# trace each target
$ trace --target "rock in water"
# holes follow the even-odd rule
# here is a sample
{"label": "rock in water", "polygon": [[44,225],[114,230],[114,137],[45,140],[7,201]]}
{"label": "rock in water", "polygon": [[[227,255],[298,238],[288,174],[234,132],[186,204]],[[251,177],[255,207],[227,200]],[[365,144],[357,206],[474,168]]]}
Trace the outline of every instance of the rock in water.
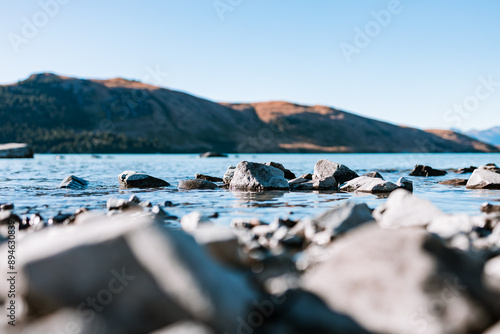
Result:
{"label": "rock in water", "polygon": [[303,275],[303,284],[306,289],[320,297],[334,310],[348,315],[367,329],[376,333],[399,334],[403,333],[410,334],[466,334],[481,333],[498,319],[498,307],[500,299],[485,287],[482,282],[482,262],[468,257],[445,247],[442,240],[420,229],[383,230],[374,225],[368,225],[353,231],[333,244],[329,250],[329,258]]}
{"label": "rock in water", "polygon": [[234,175],[236,168],[235,166],[230,166],[226,171],[223,177],[223,182],[225,185],[229,185]]}
{"label": "rock in water", "polygon": [[233,189],[250,190],[261,190],[284,189],[289,189],[288,181],[284,177],[284,173],[280,169],[263,164],[244,161],[241,161],[237,166],[235,170],[234,175],[229,186]]}
{"label": "rock in water", "polygon": [[88,181],[73,175],[70,175],[63,180],[59,186],[59,188],[65,188],[77,190],[85,189],[88,185],[89,183]]}
{"label": "rock in water", "polygon": [[463,186],[467,184],[468,180],[464,179],[449,179],[451,180],[447,180],[439,182],[439,184],[445,185],[458,186]]}
{"label": "rock in water", "polygon": [[477,169],[478,168],[474,166],[470,166],[470,167],[461,168],[455,171],[458,174],[465,174],[475,172],[473,171]]}
{"label": "rock in water", "polygon": [[408,191],[413,192],[413,182],[404,177],[401,177],[396,183],[396,184],[399,188],[404,189]]}
{"label": "rock in water", "polygon": [[34,154],[33,150],[28,144],[16,143],[10,143],[6,144],[0,144],[0,158],[33,158]]}
{"label": "rock in water", "polygon": [[284,173],[284,177],[289,180],[295,179],[296,178],[295,174],[288,169],[287,169],[280,163],[272,162],[268,162],[270,163],[266,163],[266,165],[277,168],[283,171]]}
{"label": "rock in water", "polygon": [[199,189],[200,190],[213,190],[218,188],[218,186],[214,183],[200,179],[193,179],[189,180],[183,180],[179,182],[178,189],[189,190]]}
{"label": "rock in water", "polygon": [[465,186],[469,189],[500,189],[500,174],[484,169],[476,169],[473,173]]}
{"label": "rock in water", "polygon": [[359,192],[376,193],[389,193],[399,188],[397,185],[393,183],[388,181],[384,181],[383,179],[364,176],[360,176],[345,183],[340,189],[346,191],[354,192],[355,191]]}
{"label": "rock in water", "polygon": [[414,169],[410,174],[410,176],[428,177],[437,176],[442,176],[447,174],[447,172],[442,170],[436,170],[429,166],[420,165],[416,165]]}
{"label": "rock in water", "polygon": [[206,175],[200,174],[195,174],[195,179],[199,179],[211,182],[223,182],[223,179],[218,177],[214,177]]}
{"label": "rock in water", "polygon": [[[37,315],[48,314],[66,308],[79,309],[81,314],[93,312],[93,304],[100,310],[96,313],[106,321],[107,334],[122,334],[149,333],[182,320],[194,320],[205,324],[218,333],[236,333],[239,324],[238,319],[246,319],[253,309],[253,303],[260,299],[260,295],[250,284],[244,275],[219,265],[189,236],[182,231],[167,229],[145,218],[128,218],[122,214],[108,218],[96,219],[81,225],[69,226],[65,228],[38,231],[19,241],[19,256],[23,259],[18,268],[18,298]],[[0,288],[6,288],[7,282],[3,281]],[[0,251],[5,252],[7,247],[3,244]]]}
{"label": "rock in water", "polygon": [[134,171],[124,171],[117,177],[121,185],[128,188],[153,188],[169,186],[170,184],[163,180],[150,176],[146,174],[138,173]]}
{"label": "rock in water", "polygon": [[210,151],[208,152],[206,152],[200,155],[201,158],[205,158],[220,157],[227,158],[228,156],[224,154],[218,152]]}
{"label": "rock in water", "polygon": [[314,172],[313,179],[322,179],[328,177],[333,177],[337,180],[338,184],[342,184],[348,181],[358,177],[358,174],[353,171],[346,166],[341,164],[322,159],[317,162],[314,168]]}

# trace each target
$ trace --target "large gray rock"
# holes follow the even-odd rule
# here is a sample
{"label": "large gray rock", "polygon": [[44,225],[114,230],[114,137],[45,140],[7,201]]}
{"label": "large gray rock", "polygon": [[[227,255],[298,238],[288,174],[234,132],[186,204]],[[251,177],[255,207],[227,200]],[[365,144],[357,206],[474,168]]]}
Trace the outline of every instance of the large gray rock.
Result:
{"label": "large gray rock", "polygon": [[123,186],[129,188],[150,188],[165,187],[170,185],[169,183],[163,180],[142,173],[138,173],[134,171],[125,171],[118,175],[119,184]]}
{"label": "large gray rock", "polygon": [[87,188],[87,187],[89,183],[88,181],[73,175],[70,175],[63,180],[59,186],[59,188],[66,188],[76,190],[81,190]]}
{"label": "large gray rock", "polygon": [[260,190],[283,189],[289,189],[288,181],[284,177],[284,173],[280,169],[263,164],[244,161],[241,161],[237,166],[233,177],[230,184],[230,188],[244,190]]}
{"label": "large gray rock", "polygon": [[430,201],[414,196],[409,192],[402,189],[398,189],[391,194],[386,202],[375,209],[373,215],[381,227],[386,228],[395,228],[417,226],[426,227],[434,218],[444,215],[444,213],[434,206]]}
{"label": "large gray rock", "polygon": [[383,230],[374,225],[368,225],[358,229],[339,239],[329,249],[329,258],[304,274],[303,279],[304,288],[317,295],[322,299],[335,311],[349,315],[361,325],[371,331],[378,333],[398,334],[402,333],[413,334],[421,333],[432,334],[467,334],[480,333],[494,322],[498,316],[500,299],[485,287],[482,282],[482,264],[460,253],[446,248],[441,240],[420,229]]}
{"label": "large gray rock", "polygon": [[329,161],[324,159],[317,161],[314,170],[313,179],[322,179],[328,177],[333,177],[337,180],[338,184],[342,184],[359,176],[353,171],[346,166],[338,163]]}
{"label": "large gray rock", "polygon": [[10,143],[6,144],[0,144],[0,158],[33,158],[34,154],[33,150],[28,144],[16,143]]}
{"label": "large gray rock", "polygon": [[428,232],[436,234],[445,239],[449,239],[456,235],[461,233],[468,234],[472,232],[475,227],[484,227],[485,221],[484,217],[473,217],[466,214],[459,214],[455,215],[444,215],[438,216],[431,220],[431,221],[427,227]]}
{"label": "large gray rock", "polygon": [[321,179],[315,179],[311,181],[301,177],[302,178],[297,178],[289,181],[290,188],[297,190],[338,190],[338,185],[336,180],[332,177],[328,177]]}
{"label": "large gray rock", "polygon": [[178,185],[178,189],[187,190],[193,190],[197,189],[202,190],[213,190],[218,188],[218,186],[214,183],[205,180],[199,179],[192,179],[190,180],[184,180],[180,181]]}
{"label": "large gray rock", "polygon": [[393,183],[379,178],[375,178],[366,176],[362,176],[351,180],[345,183],[340,189],[341,190],[352,192],[357,191],[357,192],[378,193],[389,193],[399,188],[397,185]]}
{"label": "large gray rock", "polygon": [[478,169],[473,172],[466,185],[466,188],[471,189],[500,189],[500,174],[484,169]]}
{"label": "large gray rock", "polygon": [[[182,231],[167,229],[147,219],[130,218],[121,215],[76,226],[56,227],[31,234],[18,241],[18,300],[30,310],[31,314],[40,316],[65,308],[77,309],[88,318],[97,314],[106,320],[107,334],[147,333],[184,320],[195,320],[208,326],[218,333],[236,333],[239,318],[246,318],[259,296],[247,282],[244,276],[219,265],[189,236]],[[5,292],[7,282],[2,280],[0,287]],[[6,252],[5,245],[1,245],[0,251]]]}

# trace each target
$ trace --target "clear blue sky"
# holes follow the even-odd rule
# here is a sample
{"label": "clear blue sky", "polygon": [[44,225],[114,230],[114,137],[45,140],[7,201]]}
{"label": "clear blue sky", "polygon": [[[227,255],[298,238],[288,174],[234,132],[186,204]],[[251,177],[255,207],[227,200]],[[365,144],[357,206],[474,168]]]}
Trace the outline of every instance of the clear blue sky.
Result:
{"label": "clear blue sky", "polygon": [[[219,101],[242,102],[281,100],[307,104],[323,104],[394,123],[425,128],[486,128],[500,124],[500,0],[473,1],[469,0],[400,0],[397,6],[390,0],[336,0],[326,1],[286,0],[162,0],[150,1],[110,0],[66,0],[56,9],[41,5],[59,0],[34,0],[12,1],[0,0],[0,83],[11,83],[37,72],[47,71],[65,75],[92,78],[122,77],[141,80]],[[371,12],[390,9],[394,12],[378,24]],[[368,26],[370,34],[368,42],[359,38],[355,41],[357,28],[365,32]],[[26,28],[24,18],[31,24],[37,23],[40,27],[36,33]],[[169,74],[156,79],[148,73],[156,69]],[[346,47],[351,52],[356,48],[349,63],[344,55]],[[221,7],[219,15],[214,7],[216,3]],[[481,80],[494,82],[484,85]],[[462,108],[453,109],[456,103]],[[17,37],[24,38],[22,44]]]}

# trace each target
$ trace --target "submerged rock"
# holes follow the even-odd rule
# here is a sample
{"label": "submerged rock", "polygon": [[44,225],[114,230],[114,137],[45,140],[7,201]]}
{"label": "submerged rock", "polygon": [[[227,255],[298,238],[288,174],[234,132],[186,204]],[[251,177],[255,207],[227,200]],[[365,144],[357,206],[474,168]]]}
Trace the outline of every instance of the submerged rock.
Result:
{"label": "submerged rock", "polygon": [[284,172],[284,177],[289,180],[294,179],[296,178],[295,174],[288,169],[287,169],[280,163],[272,162],[268,162],[270,163],[266,163],[266,165],[277,168]]}
{"label": "submerged rock", "polygon": [[346,166],[341,164],[322,159],[317,162],[314,168],[314,172],[313,179],[322,179],[328,177],[333,177],[337,180],[338,184],[342,184],[348,181],[358,177],[358,174],[353,171]]}
{"label": "submerged rock", "polygon": [[431,334],[467,334],[480,333],[498,319],[498,307],[500,299],[485,287],[482,282],[482,263],[445,247],[441,240],[420,229],[383,230],[374,225],[369,225],[355,230],[337,241],[328,249],[329,256],[327,260],[306,272],[303,278],[303,287],[323,299],[331,309],[349,315],[362,326],[376,333],[399,334],[403,333],[414,334],[422,333]]}
{"label": "submerged rock", "polygon": [[380,173],[376,172],[371,172],[367,173],[363,175],[362,176],[374,178],[378,178],[383,180],[384,179]]}
{"label": "submerged rock", "polygon": [[70,175],[63,180],[59,186],[59,188],[65,188],[77,190],[85,189],[88,185],[89,183],[88,181],[73,175]]}
{"label": "submerged rock", "polygon": [[464,186],[467,184],[468,180],[464,179],[449,179],[451,180],[447,180],[439,182],[439,184],[445,185],[458,186]]}
{"label": "submerged rock", "polygon": [[447,174],[447,172],[442,170],[438,170],[433,168],[429,166],[420,165],[416,165],[414,169],[410,174],[410,176],[427,177],[438,176],[442,176]]}
{"label": "submerged rock", "polygon": [[242,161],[237,166],[235,170],[234,175],[229,186],[233,189],[254,190],[289,189],[288,181],[284,177],[284,173],[280,169],[263,164],[244,161]]}
{"label": "submerged rock", "polygon": [[165,181],[158,178],[153,177],[146,174],[138,173],[134,171],[125,171],[118,175],[118,179],[121,185],[128,188],[152,188],[165,187],[171,185]]}
{"label": "submerged rock", "polygon": [[399,188],[397,185],[393,183],[379,178],[375,178],[366,176],[362,176],[351,180],[346,183],[340,187],[340,190],[352,192],[357,191],[357,192],[378,193],[389,193]]}
{"label": "submerged rock", "polygon": [[199,157],[203,158],[207,158],[220,157],[226,158],[229,157],[225,154],[223,154],[218,152],[212,151],[208,151],[210,152],[206,152],[202,154],[201,153]]}
{"label": "submerged rock", "polygon": [[193,179],[189,180],[184,180],[180,181],[178,185],[178,189],[187,190],[192,190],[196,189],[205,190],[213,190],[218,188],[218,186],[214,183],[200,179]]}
{"label": "submerged rock", "polygon": [[473,172],[466,185],[467,189],[500,189],[500,174],[488,170],[482,169],[478,169]]}
{"label": "submerged rock", "polygon": [[34,154],[33,150],[28,144],[18,143],[10,143],[6,144],[0,144],[0,158],[33,158]]}
{"label": "submerged rock", "polygon": [[223,179],[218,177],[214,177],[206,175],[200,174],[195,174],[195,179],[199,179],[211,182],[223,182]]}
{"label": "submerged rock", "polygon": [[229,185],[230,184],[235,172],[236,168],[235,166],[230,166],[226,171],[223,177],[223,182],[225,185]]}

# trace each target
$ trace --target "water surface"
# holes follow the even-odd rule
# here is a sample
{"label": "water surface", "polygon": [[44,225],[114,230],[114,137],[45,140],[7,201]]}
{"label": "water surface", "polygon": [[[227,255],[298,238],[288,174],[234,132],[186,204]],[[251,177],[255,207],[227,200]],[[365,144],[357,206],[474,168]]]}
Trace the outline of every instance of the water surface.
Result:
{"label": "water surface", "polygon": [[[222,177],[228,166],[235,165],[242,160],[257,162],[279,161],[298,176],[312,172],[317,160],[326,159],[344,164],[361,174],[371,171],[379,171],[386,180],[396,182],[402,175],[414,181],[415,194],[428,199],[445,212],[479,214],[479,207],[484,202],[500,202],[500,190],[468,190],[463,187],[454,187],[437,184],[442,180],[454,178],[468,178],[470,174],[458,175],[451,171],[446,176],[425,178],[407,176],[415,164],[426,164],[438,169],[453,169],[490,163],[500,164],[500,154],[260,154],[256,155],[248,154],[231,155],[227,158],[215,158],[201,159],[192,154],[110,155],[101,155],[97,158],[90,155],[65,155],[37,154],[34,159],[18,159],[0,160],[0,203],[10,202],[15,204],[17,214],[24,215],[38,212],[46,219],[60,212],[69,213],[81,207],[105,211],[106,200],[111,197],[126,198],[135,193],[141,200],[150,201],[154,204],[162,204],[169,200],[177,206],[164,208],[168,213],[179,217],[192,211],[198,210],[208,214],[218,213],[217,223],[228,224],[233,218],[254,217],[270,222],[276,217],[290,217],[295,219],[318,214],[337,205],[338,201],[348,199],[358,202],[364,202],[373,207],[380,205],[386,199],[376,195],[336,192],[300,192],[274,191],[257,193],[253,192],[234,192],[227,190],[179,191],[175,188],[180,180],[194,178],[195,173]],[[133,170],[161,178],[171,183],[171,187],[153,190],[119,189],[117,175],[126,170]],[[67,176],[72,174],[83,178],[91,182],[89,189],[81,191],[58,188],[59,183]]]}

